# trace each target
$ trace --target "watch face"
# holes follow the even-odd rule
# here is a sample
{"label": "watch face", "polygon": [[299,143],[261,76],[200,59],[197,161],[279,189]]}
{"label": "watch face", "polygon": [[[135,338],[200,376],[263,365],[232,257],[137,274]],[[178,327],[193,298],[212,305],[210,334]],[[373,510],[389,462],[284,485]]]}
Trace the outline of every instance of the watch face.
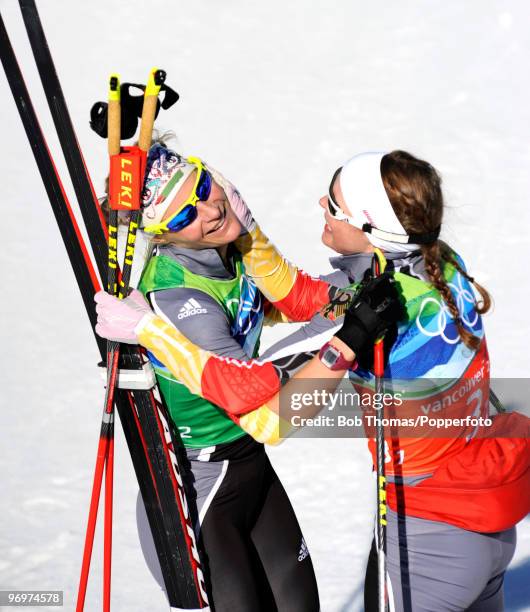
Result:
{"label": "watch face", "polygon": [[332,346],[329,346],[324,353],[321,359],[325,366],[332,367],[336,363],[340,356],[340,352]]}

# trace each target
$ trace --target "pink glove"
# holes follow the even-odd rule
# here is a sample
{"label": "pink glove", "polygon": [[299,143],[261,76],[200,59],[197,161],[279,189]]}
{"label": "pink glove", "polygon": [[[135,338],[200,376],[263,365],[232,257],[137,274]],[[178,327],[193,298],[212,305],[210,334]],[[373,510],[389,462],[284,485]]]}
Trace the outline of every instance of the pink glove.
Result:
{"label": "pink glove", "polygon": [[129,344],[138,344],[137,331],[151,318],[156,316],[139,290],[134,289],[128,297],[122,300],[103,291],[99,291],[95,296],[97,317],[96,333],[106,339]]}
{"label": "pink glove", "polygon": [[207,166],[213,178],[224,190],[231,208],[237,217],[243,229],[242,234],[252,231],[256,223],[249,208],[240,193],[234,185],[219,172],[209,166]]}

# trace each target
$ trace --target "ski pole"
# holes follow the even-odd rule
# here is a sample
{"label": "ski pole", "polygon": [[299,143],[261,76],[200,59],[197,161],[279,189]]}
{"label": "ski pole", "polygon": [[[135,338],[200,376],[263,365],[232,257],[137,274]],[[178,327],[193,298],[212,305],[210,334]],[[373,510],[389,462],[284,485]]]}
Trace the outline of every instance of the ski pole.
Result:
{"label": "ski pole", "polygon": [[[119,343],[108,341],[108,366],[106,398],[105,407],[109,422],[105,469],[104,559],[103,588],[103,612],[110,612],[112,541],[113,485],[114,446],[114,395],[119,367]],[[108,269],[108,291],[123,300],[128,295],[140,212],[140,194],[138,190],[134,203],[132,195],[129,203],[131,207],[124,260],[118,291],[117,274],[118,222],[118,204],[121,204],[121,193],[119,202],[111,198],[109,209],[109,246]],[[138,148],[146,155],[151,143],[159,91],[167,75],[163,70],[153,69],[150,74],[145,91]],[[113,74],[110,79],[108,110],[108,148],[110,159],[121,153],[121,113],[119,76]],[[140,162],[140,185],[143,184],[145,165]],[[111,173],[116,170],[111,161]],[[125,165],[120,162],[120,169]]]}
{"label": "ski pole", "polygon": [[[103,612],[110,612],[112,540],[113,488],[114,445],[114,396],[119,368],[119,343],[108,341],[108,370],[105,408],[109,424],[108,429],[105,470],[104,558],[103,587]],[[140,189],[132,196],[125,195],[126,205],[130,203],[130,214],[124,260],[118,291],[117,274],[118,222],[118,211],[121,207],[123,191],[118,197],[111,198],[109,209],[109,247],[108,270],[108,291],[123,300],[128,295],[134,255],[137,229],[139,224],[140,208]],[[166,72],[155,68],[151,70],[145,90],[138,147],[143,154],[137,171],[139,186],[143,185],[146,156],[151,144],[159,92],[166,78]],[[121,113],[119,76],[113,74],[110,78],[108,112],[108,151],[111,159],[121,153]],[[120,174],[123,178],[123,169],[128,170],[129,159],[120,162]],[[117,172],[111,161],[111,174]]]}
{"label": "ski pole", "polygon": [[[106,466],[105,528],[104,551],[104,612],[110,611],[110,597],[112,514],[113,454],[114,393],[118,375],[119,343],[109,342],[107,362],[107,384],[103,417],[90,506],[76,612],[83,612],[89,572],[103,474],[103,470]],[[124,203],[119,194],[112,199],[112,189],[113,170],[122,163],[133,164],[134,158],[121,162],[119,158],[120,148],[120,126],[111,127],[111,118],[115,126],[119,111],[119,80],[113,74],[109,95],[109,152],[111,156],[111,194],[109,210],[109,293],[116,293],[122,299],[127,296],[132,268],[139,217],[140,189],[136,190],[136,202],[130,201]],[[139,164],[136,174],[140,177],[139,186],[143,183],[145,168],[145,158],[151,143],[158,93],[167,76],[163,70],[152,69],[146,88],[142,118],[140,139],[138,148],[143,155],[138,158]],[[131,210],[124,261],[118,291],[117,257],[118,214],[119,209]],[[116,160],[117,166],[113,167],[112,159]],[[128,150],[133,155],[135,147]],[[134,192],[124,191],[128,196]]]}
{"label": "ski pole", "polygon": [[[109,418],[108,437],[105,467],[105,502],[104,525],[104,557],[103,580],[103,612],[110,612],[112,541],[113,491],[114,456],[114,423],[115,419],[114,402],[114,393],[119,362],[119,344],[108,342],[108,355],[113,357],[107,361],[107,393],[110,397],[105,403],[105,410]],[[109,85],[108,146],[109,157],[120,154],[121,147],[121,117],[120,84],[118,75],[111,75]],[[109,207],[109,243],[108,266],[108,292],[117,295],[117,250],[118,212],[115,208]]]}
{"label": "ski pole", "polygon": [[[382,408],[380,417],[376,422],[376,467],[377,489],[377,542],[378,564],[378,611],[383,612],[387,611],[386,600],[386,497],[385,454],[384,426],[383,428],[384,407]],[[383,338],[379,338],[374,345],[374,361],[375,391],[378,397],[382,397],[384,382],[384,351]],[[386,262],[383,254],[379,249],[375,249],[372,267],[373,276],[378,276],[383,272]]]}
{"label": "ski pole", "polygon": [[[104,610],[110,609],[110,579],[112,532],[112,494],[113,482],[114,394],[119,353],[113,350],[116,343],[108,342],[107,343],[107,374],[106,393],[91,497],[76,610],[81,612],[84,608],[92,551],[104,468],[105,470],[105,507],[104,530],[104,571],[103,604]],[[120,154],[120,123],[119,78],[114,75],[110,78],[109,97],[109,155]],[[117,283],[117,227],[118,211],[110,209],[109,214],[108,269],[108,292],[115,294]]]}

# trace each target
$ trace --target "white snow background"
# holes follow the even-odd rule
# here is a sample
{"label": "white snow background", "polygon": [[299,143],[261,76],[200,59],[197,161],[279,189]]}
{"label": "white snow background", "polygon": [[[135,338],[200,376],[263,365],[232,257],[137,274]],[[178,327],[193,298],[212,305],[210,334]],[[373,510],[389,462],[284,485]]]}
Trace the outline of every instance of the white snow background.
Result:
{"label": "white snow background", "polygon": [[[40,12],[76,130],[97,190],[101,192],[107,169],[106,143],[89,130],[88,119],[91,103],[105,99],[109,73],[119,71],[124,81],[143,82],[154,64],[168,70],[168,81],[181,95],[181,101],[158,119],[159,128],[175,130],[182,153],[201,155],[239,186],[263,227],[287,256],[312,274],[327,273],[329,252],[319,241],[324,219],[316,201],[326,190],[333,171],[350,156],[362,150],[402,148],[429,160],[443,175],[447,209],[443,236],[462,253],[473,276],[485,285],[495,298],[495,309],[485,319],[494,376],[527,377],[528,303],[530,120],[528,61],[530,54],[530,6],[523,0],[420,1],[296,0],[197,2],[91,0],[86,2],[40,0]],[[66,609],[74,609],[104,393],[96,367],[98,354],[67,257],[10,92],[2,76],[2,268],[2,408],[0,414],[0,589],[63,589]],[[375,492],[365,440],[293,440],[270,452],[297,512],[314,561],[324,612],[361,611],[362,583],[371,534]],[[112,610],[166,610],[165,598],[149,573],[141,556],[135,522],[136,481],[122,433],[117,425]],[[1,0],[2,12],[50,144],[64,177],[66,173],[15,0]],[[507,610],[529,610],[530,594],[530,519],[519,525],[519,544],[506,579]],[[86,610],[101,610],[102,530],[97,531]],[[267,341],[287,333],[283,327]]]}

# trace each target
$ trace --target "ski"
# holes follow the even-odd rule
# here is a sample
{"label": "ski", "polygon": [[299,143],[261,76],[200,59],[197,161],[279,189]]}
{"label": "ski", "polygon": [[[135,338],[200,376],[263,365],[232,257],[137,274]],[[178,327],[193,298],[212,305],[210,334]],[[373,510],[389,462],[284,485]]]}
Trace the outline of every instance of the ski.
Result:
{"label": "ski", "polygon": [[[208,604],[191,520],[182,482],[182,452],[177,431],[171,425],[157,389],[148,390],[116,390],[116,404],[139,484],[160,562],[170,606],[175,609],[204,609]],[[34,110],[4,24],[1,19],[0,30],[0,48],[2,63],[71,262],[92,328],[95,324],[94,292],[99,289],[99,282],[51,156]],[[75,134],[34,2],[30,0],[21,0],[20,4],[33,51],[86,226],[100,276],[104,277],[107,247],[106,224],[94,194],[90,179]],[[122,365],[130,369],[142,369],[146,359],[139,350],[131,347],[123,351]],[[102,359],[105,355],[105,343],[95,336]]]}

